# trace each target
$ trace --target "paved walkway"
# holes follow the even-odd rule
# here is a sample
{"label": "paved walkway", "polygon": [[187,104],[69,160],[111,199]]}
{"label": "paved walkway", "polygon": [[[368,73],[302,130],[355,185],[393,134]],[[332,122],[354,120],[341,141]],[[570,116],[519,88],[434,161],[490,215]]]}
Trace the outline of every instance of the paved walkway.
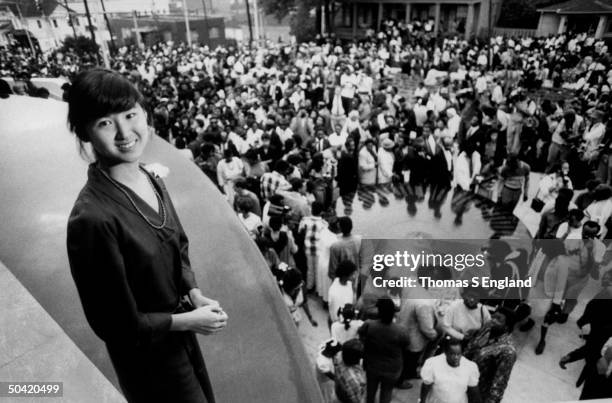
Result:
{"label": "paved walkway", "polygon": [[[591,279],[581,296],[581,302],[576,308],[566,324],[550,326],[545,353],[540,356],[535,356],[534,349],[539,337],[539,328],[548,305],[541,288],[541,283],[532,292],[533,317],[537,324],[528,334],[515,331],[514,336],[518,351],[518,360],[515,366],[502,403],[538,403],[577,400],[580,392],[575,383],[584,363],[579,362],[569,365],[567,370],[563,370],[557,365],[561,356],[583,344],[575,320],[581,315],[585,304],[599,289],[599,283]],[[357,200],[352,204],[352,216],[354,223],[355,232],[365,236],[386,238],[393,237],[408,237],[416,232],[427,233],[434,237],[461,239],[487,239],[493,232],[487,221],[483,219],[480,208],[473,205],[464,215],[463,224],[457,226],[453,221],[453,214],[449,199],[441,209],[442,217],[436,220],[425,202],[419,205],[416,215],[410,216],[406,211],[406,203],[403,199],[399,200],[391,196],[384,207],[376,201],[365,210],[363,204]],[[300,324],[299,331],[313,365],[320,345],[330,337],[327,325],[327,314],[318,298],[311,299],[310,307],[320,326],[313,328],[306,319]],[[420,389],[420,382],[415,380],[413,390],[394,390],[394,402],[416,402]],[[528,240],[527,230],[520,223],[512,236]],[[540,175],[532,174],[530,195],[534,194]],[[342,215],[343,207],[339,201],[338,213]]]}

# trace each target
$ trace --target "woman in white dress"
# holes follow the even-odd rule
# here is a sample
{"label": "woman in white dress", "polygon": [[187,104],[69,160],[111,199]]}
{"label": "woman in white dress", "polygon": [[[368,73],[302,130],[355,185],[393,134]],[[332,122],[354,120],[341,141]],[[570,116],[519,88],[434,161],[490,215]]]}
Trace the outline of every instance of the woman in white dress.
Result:
{"label": "woman in white dress", "polygon": [[316,247],[318,260],[316,276],[316,292],[326,303],[328,300],[328,291],[332,282],[328,275],[328,270],[330,251],[331,245],[337,241],[338,239],[337,235],[335,234],[326,227],[321,233]]}

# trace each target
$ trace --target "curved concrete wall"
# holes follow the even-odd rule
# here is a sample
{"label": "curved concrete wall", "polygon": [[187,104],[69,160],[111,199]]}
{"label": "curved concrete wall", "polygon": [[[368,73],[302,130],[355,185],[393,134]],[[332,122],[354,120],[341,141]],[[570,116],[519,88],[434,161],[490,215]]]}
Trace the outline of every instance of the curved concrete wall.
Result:
{"label": "curved concrete wall", "polygon": [[[166,182],[190,241],[191,262],[203,293],[220,301],[231,319],[224,333],[199,339],[219,402],[321,402],[322,398],[312,368],[273,278],[254,244],[243,229],[234,213],[213,185],[196,166],[179,155],[170,145],[157,138],[148,147],[144,162],[162,164],[170,169]],[[0,223],[0,259],[85,354],[113,384],[117,383],[103,344],[93,333],[86,322],[68,266],[65,243],[67,218],[77,194],[85,182],[87,163],[79,157],[74,137],[65,129],[66,104],[50,100],[11,96],[8,100],[0,100],[0,171]]]}

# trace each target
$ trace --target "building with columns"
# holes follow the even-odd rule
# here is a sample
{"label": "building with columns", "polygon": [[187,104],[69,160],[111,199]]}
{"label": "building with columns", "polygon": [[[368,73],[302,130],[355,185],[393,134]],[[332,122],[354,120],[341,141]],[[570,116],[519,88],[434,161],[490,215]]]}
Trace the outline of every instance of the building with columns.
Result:
{"label": "building with columns", "polygon": [[544,36],[563,33],[569,31],[582,31],[593,32],[596,38],[602,38],[608,40],[612,40],[612,0],[571,0],[552,5],[544,8],[538,9],[540,16],[538,27],[536,33],[539,36]]}
{"label": "building with columns", "polygon": [[489,21],[495,21],[502,0],[340,0],[340,7],[334,9],[334,31],[339,38],[346,39],[363,37],[368,29],[378,29],[383,20],[391,18],[400,21],[411,20],[432,21],[434,33],[457,33],[468,38],[478,35],[486,35],[490,27]]}

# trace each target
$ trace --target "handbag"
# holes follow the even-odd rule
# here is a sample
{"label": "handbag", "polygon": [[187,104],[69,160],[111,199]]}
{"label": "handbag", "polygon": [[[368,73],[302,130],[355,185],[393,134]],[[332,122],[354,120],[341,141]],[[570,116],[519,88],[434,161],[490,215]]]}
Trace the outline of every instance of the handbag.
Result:
{"label": "handbag", "polygon": [[532,199],[531,204],[531,209],[538,213],[540,213],[542,210],[545,204],[539,197],[538,199],[539,189],[535,197]]}

